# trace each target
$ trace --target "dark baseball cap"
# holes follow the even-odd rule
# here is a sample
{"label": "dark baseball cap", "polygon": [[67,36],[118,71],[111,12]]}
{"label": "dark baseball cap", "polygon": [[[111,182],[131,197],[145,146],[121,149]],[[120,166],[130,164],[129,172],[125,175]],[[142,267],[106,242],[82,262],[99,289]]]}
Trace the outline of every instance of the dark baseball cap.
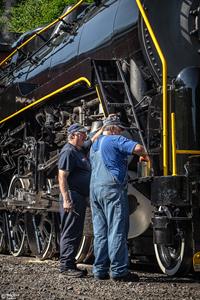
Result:
{"label": "dark baseball cap", "polygon": [[123,129],[127,128],[121,123],[120,119],[117,115],[113,115],[108,117],[103,121],[103,127],[110,126],[114,125],[119,127]]}
{"label": "dark baseball cap", "polygon": [[67,133],[68,135],[76,132],[85,132],[85,133],[87,132],[87,128],[86,128],[82,125],[78,123],[74,123],[76,124],[73,124],[67,129]]}

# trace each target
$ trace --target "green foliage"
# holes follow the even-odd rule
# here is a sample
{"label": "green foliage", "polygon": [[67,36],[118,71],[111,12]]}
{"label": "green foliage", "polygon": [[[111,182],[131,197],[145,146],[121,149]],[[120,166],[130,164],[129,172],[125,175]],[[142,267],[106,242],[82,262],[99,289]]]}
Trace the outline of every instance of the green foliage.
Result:
{"label": "green foliage", "polygon": [[3,24],[3,20],[2,16],[3,12],[3,0],[0,0],[0,28]]}
{"label": "green foliage", "polygon": [[[78,2],[75,0],[22,0],[18,0],[18,4],[11,9],[11,17],[10,21],[9,26],[10,31],[17,32],[24,32],[38,27],[49,23],[55,19],[60,15],[61,15],[63,10],[66,6]],[[88,0],[87,2],[93,2],[92,0]]]}

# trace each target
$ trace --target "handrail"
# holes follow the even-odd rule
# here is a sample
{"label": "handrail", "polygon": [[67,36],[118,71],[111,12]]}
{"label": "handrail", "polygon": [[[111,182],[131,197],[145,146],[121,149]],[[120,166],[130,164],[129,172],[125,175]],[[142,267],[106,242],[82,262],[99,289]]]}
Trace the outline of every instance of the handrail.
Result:
{"label": "handrail", "polygon": [[182,149],[184,150],[176,150],[176,154],[187,154],[196,155],[200,155],[200,150],[186,150]]}
{"label": "handrail", "polygon": [[171,132],[172,148],[172,176],[176,176],[177,174],[177,163],[176,156],[177,152],[176,147],[176,130],[175,117],[175,113],[171,113]]}
{"label": "handrail", "polygon": [[90,86],[91,88],[91,82],[85,77],[81,77],[71,82],[56,90],[51,93],[46,95],[41,98],[22,108],[21,110],[17,111],[11,115],[1,120],[0,119],[0,124],[8,120],[24,111],[36,105],[45,100],[50,98],[55,95],[73,86],[82,82],[85,82],[89,88]]}
{"label": "handrail", "polygon": [[36,37],[42,33],[46,31],[54,25],[63,19],[74,10],[84,2],[84,0],[80,0],[80,1],[76,3],[76,4],[60,17],[55,20],[51,23],[37,32],[28,39],[18,47],[2,61],[0,63],[0,67],[6,62],[17,52],[31,41]]}
{"label": "handrail", "polygon": [[177,149],[176,146],[176,130],[175,117],[175,113],[171,113],[171,129],[172,133],[171,137],[172,143],[172,176],[177,176],[177,154],[180,155],[200,155],[200,150],[182,149]]}
{"label": "handrail", "polygon": [[149,22],[140,0],[136,0],[138,7],[146,25],[153,42],[162,63],[162,78],[163,98],[163,172],[164,176],[168,176],[168,131],[167,112],[168,108],[167,95],[167,64],[161,49],[156,38],[152,28]]}
{"label": "handrail", "polygon": [[103,105],[99,90],[98,85],[95,86],[97,95],[101,106],[102,108],[104,117],[106,117],[106,115]]}

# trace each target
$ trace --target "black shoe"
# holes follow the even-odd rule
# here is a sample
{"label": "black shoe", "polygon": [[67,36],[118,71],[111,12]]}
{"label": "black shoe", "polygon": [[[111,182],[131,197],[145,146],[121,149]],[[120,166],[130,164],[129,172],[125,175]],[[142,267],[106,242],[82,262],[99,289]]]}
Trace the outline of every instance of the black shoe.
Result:
{"label": "black shoe", "polygon": [[76,267],[75,270],[82,272],[85,277],[86,275],[87,277],[88,273],[87,269],[83,269],[83,270]]}
{"label": "black shoe", "polygon": [[106,275],[94,275],[94,279],[99,280],[106,280],[110,279],[110,277],[107,273]]}
{"label": "black shoe", "polygon": [[120,281],[125,282],[138,282],[139,280],[139,276],[137,274],[133,273],[129,273],[131,272],[127,273],[126,275],[119,277],[115,277],[111,278],[115,281],[119,281],[118,282]]}
{"label": "black shoe", "polygon": [[85,276],[86,276],[84,272],[84,271],[77,269],[68,269],[66,270],[61,272],[61,275],[70,277],[71,278],[81,278]]}

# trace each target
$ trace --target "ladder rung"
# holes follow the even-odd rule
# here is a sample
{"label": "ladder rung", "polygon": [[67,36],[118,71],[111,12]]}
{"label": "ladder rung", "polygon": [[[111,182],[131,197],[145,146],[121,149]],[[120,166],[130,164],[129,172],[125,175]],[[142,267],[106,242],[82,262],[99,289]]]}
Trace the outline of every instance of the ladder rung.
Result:
{"label": "ladder rung", "polygon": [[127,103],[110,103],[109,101],[108,106],[111,107],[131,107],[131,105]]}
{"label": "ladder rung", "polygon": [[123,81],[119,80],[101,80],[102,83],[117,84],[123,84]]}

